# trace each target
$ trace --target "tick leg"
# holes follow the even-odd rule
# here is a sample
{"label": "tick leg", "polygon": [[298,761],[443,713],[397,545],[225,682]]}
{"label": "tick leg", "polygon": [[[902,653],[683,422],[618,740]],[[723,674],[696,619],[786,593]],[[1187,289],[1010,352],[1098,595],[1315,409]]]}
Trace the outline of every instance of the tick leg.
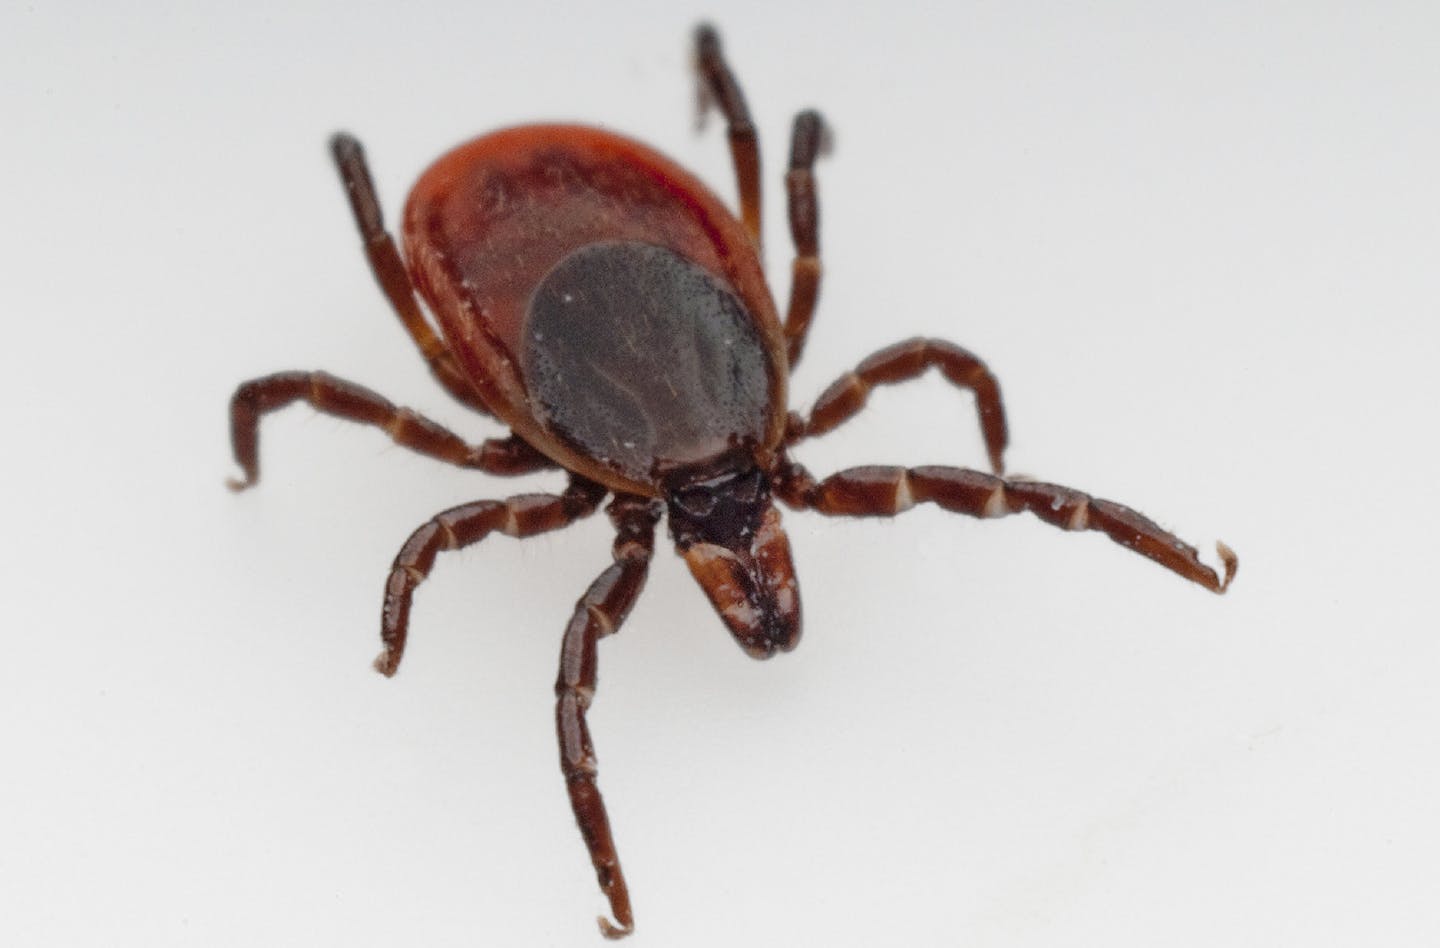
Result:
{"label": "tick leg", "polygon": [[1225,544],[1216,542],[1224,577],[1199,561],[1197,550],[1132,509],[1107,500],[1097,499],[1071,488],[1040,482],[1008,480],[964,468],[933,466],[912,468],[872,466],[848,469],[817,482],[796,465],[780,483],[787,501],[832,516],[893,516],[919,503],[932,502],[947,510],[975,517],[998,517],[1028,511],[1050,524],[1068,530],[1092,530],[1102,532],[1118,543],[1149,558],[1169,570],[1216,593],[1223,593],[1235,575],[1239,559]]}
{"label": "tick leg", "polygon": [[337,133],[331,140],[331,149],[364,243],[365,252],[374,276],[406,329],[419,348],[435,377],[452,396],[465,405],[486,414],[491,414],[455,364],[444,342],[432,329],[417,303],[407,271],[392,237],[385,229],[379,201],[359,140],[345,133]]}
{"label": "tick leg", "polygon": [[614,923],[602,916],[597,920],[604,936],[615,940],[633,931],[632,910],[603,800],[596,783],[597,763],[585,716],[597,686],[597,640],[615,632],[625,619],[642,590],[653,550],[654,528],[661,512],[657,502],[633,496],[617,496],[607,510],[618,532],[613,548],[614,561],[591,585],[578,601],[564,636],[555,692],[557,696],[556,717],[561,763],[573,811],[593,863],[600,888],[608,900]]}
{"label": "tick leg", "polygon": [[519,539],[559,529],[593,513],[607,491],[595,483],[574,476],[562,495],[544,494],[517,495],[506,499],[471,502],[440,513],[414,531],[397,554],[387,580],[382,611],[381,636],[384,648],[374,663],[376,669],[388,677],[394,675],[403,656],[414,590],[429,574],[439,551],[461,549],[479,542],[495,530]]}
{"label": "tick leg", "polygon": [[385,429],[396,443],[430,457],[456,465],[502,475],[520,474],[553,466],[553,462],[516,436],[488,440],[473,446],[433,421],[392,403],[370,389],[318,372],[283,372],[241,383],[232,397],[230,405],[232,447],[236,461],[244,473],[243,480],[231,480],[228,485],[236,491],[251,487],[259,479],[258,432],[260,417],[302,399],[321,412]]}
{"label": "tick leg", "polygon": [[710,24],[703,24],[696,30],[695,65],[698,75],[699,114],[702,119],[712,105],[718,107],[726,119],[729,143],[740,196],[741,216],[757,247],[761,245],[761,183],[758,138],[743,94],[724,57],[718,33]]}
{"label": "tick leg", "polygon": [[974,392],[981,426],[992,470],[1003,473],[1003,452],[1008,442],[1008,432],[998,381],[981,360],[966,350],[943,340],[914,338],[883,349],[861,362],[857,368],[843,376],[824,391],[812,408],[809,417],[798,427],[792,425],[791,443],[802,438],[827,433],[856,415],[865,405],[873,387],[913,379],[933,366],[953,385]]}
{"label": "tick leg", "polygon": [[813,170],[816,159],[825,148],[827,132],[822,117],[812,109],[798,114],[793,125],[789,169],[786,176],[789,223],[796,254],[793,262],[790,296],[784,327],[789,365],[793,368],[800,358],[816,306],[822,273],[818,242],[818,200]]}

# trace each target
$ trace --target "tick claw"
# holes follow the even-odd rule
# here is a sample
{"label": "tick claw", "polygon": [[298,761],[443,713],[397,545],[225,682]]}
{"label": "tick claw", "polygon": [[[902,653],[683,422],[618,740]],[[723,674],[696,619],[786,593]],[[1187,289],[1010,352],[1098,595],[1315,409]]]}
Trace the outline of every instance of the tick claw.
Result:
{"label": "tick claw", "polygon": [[617,940],[623,938],[631,934],[634,931],[633,924],[622,926],[618,926],[603,916],[598,916],[597,921],[602,934],[606,939]]}
{"label": "tick claw", "polygon": [[1223,575],[1216,593],[1224,593],[1236,574],[1238,567],[1238,555],[1222,541],[1216,541],[1217,553],[1223,564]]}
{"label": "tick claw", "polygon": [[399,658],[388,649],[386,649],[379,654],[373,662],[373,666],[376,671],[388,678],[393,677],[398,669]]}
{"label": "tick claw", "polygon": [[226,478],[226,485],[229,490],[236,493],[242,492],[250,488],[256,483],[255,479],[247,477],[243,479],[242,478]]}
{"label": "tick claw", "polygon": [[694,65],[696,77],[695,114],[695,133],[702,133],[706,127],[709,113],[716,105],[706,75],[706,56],[714,56],[718,45],[718,37],[710,24],[702,24],[695,30]]}

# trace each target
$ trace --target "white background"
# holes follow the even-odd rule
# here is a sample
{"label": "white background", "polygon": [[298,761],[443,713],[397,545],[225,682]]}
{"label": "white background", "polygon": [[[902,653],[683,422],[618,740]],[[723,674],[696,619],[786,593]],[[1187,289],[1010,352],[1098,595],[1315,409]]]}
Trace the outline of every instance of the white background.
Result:
{"label": "white background", "polygon": [[[502,537],[442,560],[417,599],[409,656],[393,682],[372,674],[382,577],[410,529],[455,502],[559,486],[557,474],[510,483],[420,460],[364,429],[295,408],[264,423],[261,486],[232,497],[224,404],[238,381],[284,368],[326,368],[478,437],[498,433],[435,387],[370,279],[323,143],[339,127],[363,137],[391,221],[416,175],[450,144],[489,128],[538,118],[592,121],[648,140],[734,194],[722,134],[694,135],[687,37],[701,16],[716,17],[764,137],[768,263],[783,296],[789,249],[779,195],[790,115],[815,104],[836,128],[836,150],[820,169],[826,285],[808,356],[792,382],[797,407],[874,348],[917,333],[951,338],[983,355],[1002,380],[1013,433],[1009,467],[1133,504],[1205,549],[1223,537],[1242,557],[1234,590],[1216,598],[1095,535],[1066,535],[1027,517],[983,523],[923,508],[890,523],[787,515],[808,611],[801,649],[763,665],[740,653],[663,540],[642,602],[603,653],[593,723],[606,793],[639,916],[634,945],[1433,945],[1440,937],[1439,637],[1433,615],[1440,236],[1440,16],[1432,3],[1191,4],[738,4],[727,10],[614,1],[585,5],[299,3],[250,13],[197,12],[191,4],[9,4],[0,15],[0,287],[5,325],[4,658],[0,668],[0,944],[50,946],[595,945],[599,898],[556,767],[551,690],[561,630],[576,596],[609,559],[604,519],[520,544]],[[930,379],[878,395],[864,419],[799,455],[817,473],[864,462],[983,464],[971,401]]]}

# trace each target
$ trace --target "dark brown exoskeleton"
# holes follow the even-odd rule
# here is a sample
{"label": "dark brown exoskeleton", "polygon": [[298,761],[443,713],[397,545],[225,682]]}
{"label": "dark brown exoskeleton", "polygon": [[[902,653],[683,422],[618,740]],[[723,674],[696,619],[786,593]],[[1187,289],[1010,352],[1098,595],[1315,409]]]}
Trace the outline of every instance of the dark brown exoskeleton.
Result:
{"label": "dark brown exoskeleton", "polygon": [[[606,936],[622,937],[634,927],[631,905],[596,779],[596,761],[585,717],[596,686],[596,643],[621,625],[644,585],[658,520],[666,515],[677,550],[740,646],[756,659],[794,648],[801,634],[800,601],[790,551],[776,502],[829,515],[889,517],[925,501],[973,517],[997,517],[1026,511],[1067,530],[1096,530],[1214,592],[1224,592],[1237,567],[1235,555],[1219,544],[1223,577],[1200,562],[1194,549],[1133,510],[1068,488],[1001,477],[1007,431],[998,382],[980,359],[947,341],[914,338],[875,353],[826,389],[806,416],[787,411],[787,379],[804,346],[821,280],[814,167],[825,134],[821,117],[810,110],[795,118],[786,188],[795,252],[786,317],[777,314],[758,254],[761,227],[760,164],[755,128],[713,29],[697,32],[696,61],[702,95],[725,115],[740,193],[740,219],[695,177],[647,146],[599,129],[554,124],[511,128],[475,139],[440,158],[416,183],[404,212],[404,260],[386,229],[359,143],[343,133],[331,142],[373,272],[440,384],[460,402],[507,425],[509,436],[474,444],[367,389],[319,372],[284,372],[243,383],[230,402],[232,439],[244,489],[258,481],[258,427],[261,416],[300,399],[323,412],[382,428],[398,443],[438,460],[503,476],[559,468],[570,474],[565,491],[473,502],[442,512],[413,532],[395,559],[385,589],[378,670],[393,676],[405,648],[412,597],[440,552],[469,546],[497,531],[519,538],[558,529],[594,512],[606,496],[616,531],[612,562],[581,597],[564,635],[556,691],[561,763],[572,806],[615,921],[599,919]],[[917,377],[931,368],[975,397],[992,474],[958,467],[859,467],[817,480],[787,456],[788,447],[838,427],[862,409],[872,389]],[[438,335],[416,300],[417,290],[439,327]]]}

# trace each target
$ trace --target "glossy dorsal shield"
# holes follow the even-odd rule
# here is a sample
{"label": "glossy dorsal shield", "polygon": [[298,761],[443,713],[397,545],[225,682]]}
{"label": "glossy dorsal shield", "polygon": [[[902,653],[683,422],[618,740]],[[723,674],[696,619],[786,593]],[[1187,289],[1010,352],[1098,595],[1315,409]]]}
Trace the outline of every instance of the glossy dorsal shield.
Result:
{"label": "glossy dorsal shield", "polygon": [[704,468],[721,456],[749,451],[761,465],[784,435],[785,367],[780,327],[752,240],[717,197],[687,171],[643,145],[606,132],[576,126],[529,126],[486,135],[445,155],[423,175],[413,191],[405,213],[405,244],[411,273],[465,372],[495,414],[556,461],[617,490],[657,496],[671,471]]}

